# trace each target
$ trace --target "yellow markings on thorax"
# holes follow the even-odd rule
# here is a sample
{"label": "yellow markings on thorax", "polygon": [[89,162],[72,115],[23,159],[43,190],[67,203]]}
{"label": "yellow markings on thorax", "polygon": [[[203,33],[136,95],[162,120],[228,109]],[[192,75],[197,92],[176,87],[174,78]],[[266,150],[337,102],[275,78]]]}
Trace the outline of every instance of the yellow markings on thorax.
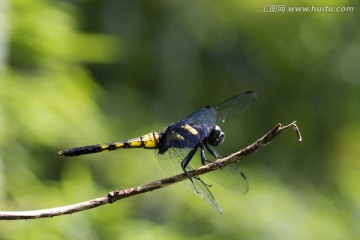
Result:
{"label": "yellow markings on thorax", "polygon": [[178,133],[174,132],[176,131],[171,131],[167,136],[167,138],[171,140],[174,140],[179,141],[177,140],[183,141],[185,140],[183,136]]}
{"label": "yellow markings on thorax", "polygon": [[198,133],[198,131],[194,128],[187,124],[184,125],[180,127],[186,130],[192,134],[195,135],[199,134]]}
{"label": "yellow markings on thorax", "polygon": [[[170,140],[181,141],[185,141],[185,137],[175,131],[171,131],[167,134],[167,138]],[[193,135],[198,135],[198,131],[194,128],[187,124],[186,124],[179,127],[185,130]]]}

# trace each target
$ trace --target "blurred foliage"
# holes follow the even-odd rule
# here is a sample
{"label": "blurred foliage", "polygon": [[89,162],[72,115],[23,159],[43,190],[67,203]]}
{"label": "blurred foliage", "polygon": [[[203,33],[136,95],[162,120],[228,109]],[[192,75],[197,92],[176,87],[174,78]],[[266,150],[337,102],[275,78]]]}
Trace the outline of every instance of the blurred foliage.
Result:
{"label": "blurred foliage", "polygon": [[360,233],[360,178],[359,174],[360,116],[359,106],[360,98],[360,56],[359,1],[274,1],[270,3],[291,6],[354,6],[354,12],[266,13],[261,11],[268,1],[126,1],[1,0],[0,5],[0,203],[2,211],[16,211],[63,206],[104,195],[109,191],[133,186],[164,177],[151,151],[141,150],[122,151],[75,158],[62,158],[57,155],[58,150],[78,146],[126,139],[155,130],[160,130],[169,123],[180,119],[203,105],[214,104],[241,92],[251,89],[258,93],[259,99],[252,108],[226,127],[227,140],[220,148],[220,152],[227,153],[237,150],[261,136],[278,122],[286,124],[297,119],[305,141],[298,145],[294,133],[285,133],[268,146],[242,162],[243,169],[249,178],[250,192],[246,195],[239,195],[215,186],[211,189],[225,213],[220,215],[203,201],[179,185],[121,201],[115,204],[72,215],[32,221],[0,222],[0,239],[76,239],[220,239],[356,239]]}

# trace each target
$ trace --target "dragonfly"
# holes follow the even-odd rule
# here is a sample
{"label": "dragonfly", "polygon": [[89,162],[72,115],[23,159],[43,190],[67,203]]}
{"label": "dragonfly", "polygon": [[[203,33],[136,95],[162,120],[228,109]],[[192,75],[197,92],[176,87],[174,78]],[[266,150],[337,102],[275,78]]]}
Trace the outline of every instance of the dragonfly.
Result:
{"label": "dragonfly", "polygon": [[[187,173],[194,169],[190,163],[197,151],[200,151],[201,164],[204,165],[212,161],[208,159],[206,155],[210,155],[212,158],[216,159],[220,157],[213,148],[221,144],[225,138],[225,134],[220,127],[222,124],[248,109],[255,101],[257,96],[253,91],[248,91],[235,96],[214,106],[206,106],[196,111],[185,118],[168,126],[162,131],[156,131],[134,138],[122,141],[80,147],[59,151],[60,156],[72,157],[87,154],[97,153],[121,149],[139,148],[150,149],[155,149],[159,163],[163,170],[170,175],[174,175],[182,173]],[[189,176],[188,180],[181,182],[185,187],[193,192],[214,207],[218,212],[223,213],[221,209],[209,188],[211,186],[203,181],[199,176],[193,177]],[[246,177],[242,171],[237,167],[230,165],[217,171],[217,172],[226,169],[226,175],[235,176],[235,180],[240,192],[246,193],[248,189],[248,185]]]}

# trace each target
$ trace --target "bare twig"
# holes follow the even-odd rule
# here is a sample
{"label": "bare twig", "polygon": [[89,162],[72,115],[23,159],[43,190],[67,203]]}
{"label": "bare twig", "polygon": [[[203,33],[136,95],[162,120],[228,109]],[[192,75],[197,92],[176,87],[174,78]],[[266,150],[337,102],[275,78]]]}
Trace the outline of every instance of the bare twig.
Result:
{"label": "bare twig", "polygon": [[108,203],[112,203],[118,200],[158,189],[188,179],[189,176],[197,176],[217,169],[224,166],[234,163],[251,154],[272,141],[279,134],[286,129],[291,128],[296,132],[299,141],[303,141],[301,135],[295,121],[283,127],[280,123],[262,137],[256,141],[254,143],[239,151],[223,158],[219,159],[214,162],[201,167],[192,171],[167,178],[159,180],[146,184],[123,190],[115,190],[108,193],[108,195],[80,203],[56,208],[45,209],[41,210],[25,211],[0,212],[0,220],[8,220],[31,219],[43,218],[69,214],[97,207]]}

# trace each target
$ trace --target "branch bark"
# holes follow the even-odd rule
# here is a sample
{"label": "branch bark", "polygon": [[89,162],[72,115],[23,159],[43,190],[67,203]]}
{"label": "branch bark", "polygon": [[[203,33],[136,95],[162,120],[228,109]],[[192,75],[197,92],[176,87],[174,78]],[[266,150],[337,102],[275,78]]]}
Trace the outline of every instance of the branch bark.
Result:
{"label": "branch bark", "polygon": [[175,183],[188,179],[188,176],[194,177],[217,169],[230,164],[237,162],[271,142],[276,137],[285,130],[291,128],[294,130],[298,137],[298,141],[302,141],[301,134],[296,124],[296,121],[295,121],[283,127],[280,123],[263,136],[250,145],[237,152],[217,160],[215,162],[205,165],[186,174],[185,173],[159,180],[135,187],[122,190],[115,190],[110,192],[105,196],[75,204],[61,207],[40,210],[18,211],[8,211],[0,212],[0,220],[9,220],[32,219],[52,217],[68,214],[73,214],[73,213],[86,210],[110,203],[110,204],[121,199],[162,188]]}

